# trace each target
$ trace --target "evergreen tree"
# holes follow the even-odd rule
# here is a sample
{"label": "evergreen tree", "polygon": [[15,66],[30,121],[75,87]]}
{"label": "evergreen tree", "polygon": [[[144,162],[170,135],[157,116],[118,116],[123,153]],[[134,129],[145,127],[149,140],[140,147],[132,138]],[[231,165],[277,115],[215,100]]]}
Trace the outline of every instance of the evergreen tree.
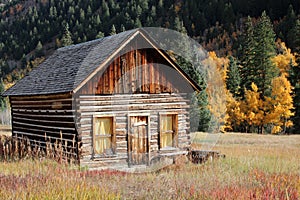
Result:
{"label": "evergreen tree", "polygon": [[96,36],[97,39],[102,38],[104,37],[104,33],[100,31],[99,31],[97,35]]}
{"label": "evergreen tree", "polygon": [[110,10],[106,1],[104,0],[102,0],[102,11],[104,19],[104,20],[108,20],[110,16]]}
{"label": "evergreen tree", "polygon": [[257,69],[256,73],[256,77],[254,83],[257,85],[262,96],[270,96],[271,92],[271,85],[272,79],[279,75],[279,70],[274,64],[272,60],[276,53],[275,46],[275,35],[272,24],[269,17],[267,16],[265,10],[262,14],[260,19],[254,30],[255,48],[253,49],[255,54],[254,63],[255,68]]}
{"label": "evergreen tree", "polygon": [[293,29],[294,39],[294,43],[296,55],[296,60],[297,66],[292,67],[290,71],[290,76],[289,76],[291,84],[294,88],[293,93],[294,99],[293,97],[294,105],[294,110],[295,114],[292,118],[293,124],[294,122],[293,132],[296,133],[300,133],[300,122],[299,124],[300,118],[300,21],[299,18],[296,22],[295,26]]}
{"label": "evergreen tree", "polygon": [[226,30],[229,30],[230,29],[230,25],[234,22],[235,17],[233,7],[232,9],[232,4],[230,3],[226,3],[225,6],[222,18],[221,18]]}
{"label": "evergreen tree", "polygon": [[257,75],[257,70],[255,64],[254,66],[254,61],[256,54],[254,50],[255,49],[254,30],[254,26],[252,22],[252,20],[250,16],[249,15],[245,24],[245,29],[242,40],[242,44],[240,50],[243,53],[240,55],[241,65],[240,71],[241,79],[241,90],[240,92],[243,96],[245,89],[250,89],[251,87],[252,82],[256,82],[255,79]]}
{"label": "evergreen tree", "polygon": [[61,44],[64,48],[64,46],[68,46],[72,44],[73,44],[73,43],[70,31],[69,30],[69,26],[70,25],[66,24],[64,29],[64,33],[61,40]]}
{"label": "evergreen tree", "polygon": [[82,9],[80,9],[80,22],[84,22],[85,20],[85,11]]}
{"label": "evergreen tree", "polygon": [[290,46],[292,49],[294,41],[292,40],[295,39],[289,36],[293,34],[293,28],[295,25],[297,18],[297,17],[294,10],[292,5],[290,5],[288,9],[287,14],[282,23],[281,23],[282,25],[280,31],[282,34],[282,39],[287,42],[288,46]]}
{"label": "evergreen tree", "polygon": [[182,22],[178,16],[176,16],[174,21],[173,28],[175,30],[184,34],[187,34],[186,28],[184,27],[183,20]]}
{"label": "evergreen tree", "polygon": [[142,24],[139,18],[136,18],[135,23],[134,24],[135,28],[141,28],[142,26]]}
{"label": "evergreen tree", "polygon": [[100,15],[97,15],[94,19],[94,25],[96,29],[97,30],[101,28],[101,22],[102,24],[100,17]]}
{"label": "evergreen tree", "polygon": [[235,97],[239,96],[240,87],[241,81],[239,70],[235,59],[233,58],[235,57],[230,56],[229,59],[229,63],[227,75],[226,80],[226,84],[227,88],[233,95]]}
{"label": "evergreen tree", "polygon": [[43,51],[43,47],[41,41],[39,41],[36,47],[35,52],[36,57],[40,57],[44,55]]}
{"label": "evergreen tree", "polygon": [[289,42],[290,46],[289,47],[293,50],[291,51],[297,52],[298,56],[300,52],[300,19],[297,19],[294,26],[290,31],[289,35],[288,35],[290,43]]}
{"label": "evergreen tree", "polygon": [[111,30],[110,35],[114,35],[117,34],[116,29],[114,23],[111,28]]}
{"label": "evergreen tree", "polygon": [[121,32],[122,32],[126,31],[125,27],[122,23],[121,25],[121,29],[120,27]]}

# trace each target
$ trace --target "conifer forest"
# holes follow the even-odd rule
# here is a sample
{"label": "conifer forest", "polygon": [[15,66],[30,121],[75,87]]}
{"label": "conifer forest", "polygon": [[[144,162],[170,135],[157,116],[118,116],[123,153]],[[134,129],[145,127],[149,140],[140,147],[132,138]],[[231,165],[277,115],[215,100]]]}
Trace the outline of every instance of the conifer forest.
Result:
{"label": "conifer forest", "polygon": [[[53,53],[55,49],[73,44],[77,44],[140,27],[160,27],[174,30],[187,35],[199,43],[208,53],[208,59],[212,60],[221,74],[225,84],[226,102],[226,114],[220,116],[222,123],[221,131],[284,134],[300,134],[300,0],[265,0],[261,1],[255,0],[130,0],[24,0],[0,0],[0,75],[1,81],[0,88],[1,92],[10,87]],[[203,82],[201,77],[195,78],[204,91],[196,96],[196,109],[200,119],[198,127],[198,131],[207,131],[210,115],[214,113],[217,106],[209,105],[209,84]],[[195,76],[195,71],[191,65],[182,59],[174,57],[177,61],[191,77]],[[3,96],[0,100],[2,111],[9,105]]]}

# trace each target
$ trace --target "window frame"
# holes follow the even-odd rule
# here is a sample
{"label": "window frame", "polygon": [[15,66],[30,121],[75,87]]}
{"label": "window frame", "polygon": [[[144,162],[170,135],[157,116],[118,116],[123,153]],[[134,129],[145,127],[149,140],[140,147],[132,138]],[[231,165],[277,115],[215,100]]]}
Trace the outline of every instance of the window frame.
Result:
{"label": "window frame", "polygon": [[[112,157],[116,156],[116,132],[115,128],[116,124],[115,117],[114,115],[93,115],[92,126],[92,155],[94,158],[97,157]],[[112,125],[111,125],[112,130],[111,137],[103,136],[96,136],[96,120],[99,118],[111,118]],[[111,138],[111,146],[110,148],[112,152],[113,153],[107,154],[105,152],[100,154],[95,152],[95,147],[96,139],[99,138]]]}
{"label": "window frame", "polygon": [[[159,146],[159,150],[163,150],[173,148],[178,148],[178,113],[176,112],[161,112],[163,113],[159,113]],[[172,116],[172,146],[166,146],[162,147],[162,134],[164,134],[164,131],[161,129],[163,128],[162,123],[162,118],[167,116]],[[171,131],[169,130],[168,130],[166,131]]]}

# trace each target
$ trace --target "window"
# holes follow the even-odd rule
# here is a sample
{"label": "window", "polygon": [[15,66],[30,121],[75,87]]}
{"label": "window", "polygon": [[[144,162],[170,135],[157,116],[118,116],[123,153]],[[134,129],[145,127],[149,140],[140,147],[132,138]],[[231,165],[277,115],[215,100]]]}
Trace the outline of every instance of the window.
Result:
{"label": "window", "polygon": [[96,155],[111,155],[115,153],[115,140],[114,121],[114,117],[94,117],[93,126],[93,154]]}
{"label": "window", "polygon": [[178,133],[177,129],[178,125],[178,115],[176,114],[161,114],[160,117],[160,149],[168,147],[177,147],[178,143]]}

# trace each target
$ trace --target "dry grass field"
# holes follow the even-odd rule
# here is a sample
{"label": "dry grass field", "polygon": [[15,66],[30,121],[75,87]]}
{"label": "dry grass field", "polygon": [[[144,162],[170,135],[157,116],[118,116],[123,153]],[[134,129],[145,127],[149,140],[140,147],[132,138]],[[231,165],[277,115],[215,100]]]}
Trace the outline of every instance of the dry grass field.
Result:
{"label": "dry grass field", "polygon": [[68,165],[62,165],[50,160],[36,160],[28,159],[15,162],[0,162],[0,199],[300,199],[300,135],[281,136],[228,133],[212,138],[203,133],[195,133],[193,148],[205,148],[218,139],[213,149],[225,154],[227,158],[210,161],[200,165],[189,163],[181,163],[153,173],[134,174],[112,171],[89,171]]}

